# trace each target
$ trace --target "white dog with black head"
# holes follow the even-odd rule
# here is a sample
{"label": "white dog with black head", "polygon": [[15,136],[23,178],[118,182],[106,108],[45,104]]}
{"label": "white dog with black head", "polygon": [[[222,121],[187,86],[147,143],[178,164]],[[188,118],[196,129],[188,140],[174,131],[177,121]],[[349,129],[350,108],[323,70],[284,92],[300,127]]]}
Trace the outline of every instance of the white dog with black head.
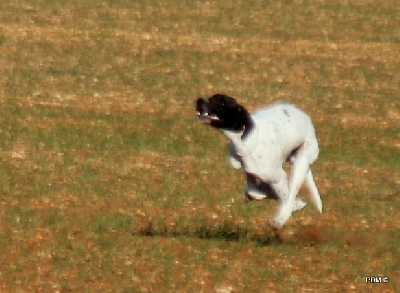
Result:
{"label": "white dog with black head", "polygon": [[[244,194],[246,201],[268,198],[277,199],[280,203],[276,216],[270,220],[270,225],[274,228],[281,228],[288,220],[294,211],[301,209],[306,205],[305,201],[296,197],[302,184],[305,182],[311,194],[310,199],[320,213],[322,210],[322,202],[310,168],[311,164],[317,159],[319,152],[318,144],[313,125],[309,116],[299,109],[289,104],[277,104],[259,110],[251,114],[233,98],[221,94],[217,94],[207,99],[198,98],[196,105],[196,110],[200,120],[222,131],[230,142],[230,161],[233,167],[237,169],[243,167],[246,175],[248,187]],[[291,163],[291,175],[289,179],[282,166],[285,161]]]}

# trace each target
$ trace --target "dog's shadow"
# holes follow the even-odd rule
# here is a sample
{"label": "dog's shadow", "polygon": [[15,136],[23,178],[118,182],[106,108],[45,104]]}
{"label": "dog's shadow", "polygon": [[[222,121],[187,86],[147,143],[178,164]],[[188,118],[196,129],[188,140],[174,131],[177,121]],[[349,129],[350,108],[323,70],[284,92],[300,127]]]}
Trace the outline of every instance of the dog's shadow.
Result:
{"label": "dog's shadow", "polygon": [[312,228],[303,226],[294,229],[290,227],[290,231],[285,228],[278,230],[273,229],[267,226],[261,230],[256,230],[252,228],[241,226],[229,221],[211,224],[204,221],[199,221],[194,224],[188,225],[187,222],[180,224],[168,225],[159,220],[157,222],[147,221],[135,228],[132,234],[136,236],[147,237],[180,237],[195,238],[209,240],[219,240],[231,242],[253,242],[258,246],[265,246],[285,244],[301,243],[305,245],[315,245],[321,243],[323,239],[316,234]]}

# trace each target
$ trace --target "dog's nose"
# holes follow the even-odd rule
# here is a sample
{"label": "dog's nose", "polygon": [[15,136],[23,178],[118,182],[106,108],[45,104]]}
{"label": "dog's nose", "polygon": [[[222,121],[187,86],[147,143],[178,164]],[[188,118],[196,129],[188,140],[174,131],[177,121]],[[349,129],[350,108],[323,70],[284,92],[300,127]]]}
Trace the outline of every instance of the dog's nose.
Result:
{"label": "dog's nose", "polygon": [[196,104],[196,110],[199,116],[200,115],[204,115],[205,112],[207,116],[208,110],[208,106],[207,108],[208,101],[204,99],[200,98],[198,98]]}

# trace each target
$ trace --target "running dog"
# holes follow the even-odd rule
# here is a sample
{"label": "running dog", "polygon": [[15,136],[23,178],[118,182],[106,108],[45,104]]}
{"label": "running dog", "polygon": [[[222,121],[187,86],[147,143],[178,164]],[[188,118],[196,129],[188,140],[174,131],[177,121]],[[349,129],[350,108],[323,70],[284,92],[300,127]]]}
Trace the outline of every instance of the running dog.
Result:
{"label": "running dog", "polygon": [[[229,149],[231,165],[236,169],[243,168],[247,179],[247,189],[244,194],[244,199],[248,201],[268,198],[277,199],[280,203],[277,214],[269,222],[272,228],[279,229],[288,221],[294,211],[302,209],[307,203],[303,200],[296,197],[304,181],[311,194],[310,199],[319,212],[322,212],[322,202],[311,171],[310,166],[318,157],[319,149],[314,127],[309,116],[295,106],[288,104],[276,104],[259,110],[251,114],[233,98],[222,94],[217,94],[207,99],[199,98],[196,103],[196,111],[200,121],[222,131],[230,142]],[[291,175],[289,179],[282,166],[285,161],[289,162],[291,166]]]}

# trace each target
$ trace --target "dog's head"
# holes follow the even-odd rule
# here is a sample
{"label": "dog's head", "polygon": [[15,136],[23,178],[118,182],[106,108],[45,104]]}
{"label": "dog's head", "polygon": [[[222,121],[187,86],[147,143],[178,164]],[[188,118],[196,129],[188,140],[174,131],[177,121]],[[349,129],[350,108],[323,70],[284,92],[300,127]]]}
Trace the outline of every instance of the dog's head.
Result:
{"label": "dog's head", "polygon": [[231,131],[243,131],[242,138],[246,136],[252,128],[253,124],[250,115],[244,107],[238,104],[234,98],[221,94],[217,94],[207,99],[199,98],[196,103],[196,109],[199,119],[204,123],[206,123],[216,128]]}

